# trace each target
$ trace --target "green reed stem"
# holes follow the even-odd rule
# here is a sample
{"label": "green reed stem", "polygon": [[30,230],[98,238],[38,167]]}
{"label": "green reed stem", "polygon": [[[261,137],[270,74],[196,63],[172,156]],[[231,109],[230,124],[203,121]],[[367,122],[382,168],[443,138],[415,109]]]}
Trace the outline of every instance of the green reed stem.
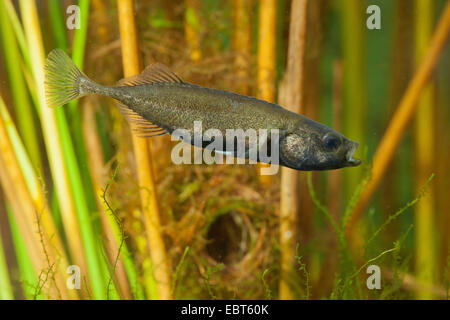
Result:
{"label": "green reed stem", "polygon": [[10,229],[13,242],[14,250],[16,257],[20,276],[19,281],[21,282],[23,291],[25,298],[30,299],[35,298],[39,300],[43,299],[42,293],[35,297],[35,289],[38,284],[38,281],[28,252],[26,246],[16,222],[14,216],[11,211],[7,205],[7,210]]}
{"label": "green reed stem", "polygon": [[34,167],[38,172],[42,172],[42,164],[40,152],[40,147],[33,111],[24,79],[21,68],[19,51],[12,27],[5,6],[5,2],[0,2],[0,31],[2,42],[6,69],[9,77],[10,87],[14,103],[15,113],[18,125],[19,132],[23,139],[28,154]]}
{"label": "green reed stem", "polygon": [[48,4],[51,25],[55,44],[57,45],[57,47],[66,51],[68,50],[66,27],[64,19],[62,14],[63,10],[61,5],[61,1],[57,0],[49,0],[49,6]]}
{"label": "green reed stem", "polygon": [[[94,298],[99,299],[104,299],[107,297],[106,288],[108,270],[102,257],[100,248],[101,244],[96,238],[88,201],[95,202],[93,188],[86,188],[82,181],[90,180],[87,165],[81,171],[77,158],[87,162],[87,155],[85,151],[81,121],[81,114],[76,101],[72,103],[73,113],[69,109],[74,137],[72,141],[72,139],[64,108],[57,108],[55,112],[61,139],[64,158],[66,163],[69,180],[73,194],[86,256],[92,284]],[[74,62],[81,68],[84,54],[89,6],[89,1],[80,1],[81,28],[75,32],[73,46],[73,56],[78,60]],[[65,36],[65,26],[62,22],[61,8],[57,2],[50,2],[50,6],[55,6],[50,10],[51,18],[55,20],[55,28],[53,31],[55,35],[55,44],[59,47],[67,46],[67,42]],[[112,287],[111,297],[116,298],[118,295],[115,286]],[[77,156],[75,145],[82,150]],[[82,175],[82,171],[86,171],[87,173]]]}
{"label": "green reed stem", "polygon": [[[344,101],[343,110],[344,110],[343,119],[344,128],[343,133],[351,139],[359,142],[362,147],[365,143],[367,96],[365,67],[366,63],[365,58],[365,35],[364,4],[359,0],[339,1],[341,6],[342,42],[342,52],[344,63],[344,76],[343,97]],[[346,182],[344,186],[346,196],[350,196],[360,180],[362,172],[362,166],[343,171]]]}
{"label": "green reed stem", "polygon": [[[65,172],[70,178],[71,191],[73,198],[73,204],[78,214],[78,218],[80,223],[83,227],[81,235],[86,254],[87,266],[92,284],[94,298],[101,299],[106,297],[105,290],[105,286],[99,260],[96,254],[96,245],[95,238],[83,193],[81,183],[77,183],[77,167],[72,165],[64,159],[62,159],[65,166]],[[43,83],[43,58],[43,47],[41,31],[35,20],[37,14],[35,4],[26,0],[20,0],[20,5],[22,17],[26,28],[27,41],[30,50],[29,54],[31,59],[33,59],[32,68],[32,72],[35,79],[41,109],[48,108],[45,101]],[[47,147],[50,152],[53,148],[57,152],[60,152],[59,147],[69,150],[73,149],[67,125],[59,127],[57,131],[50,133],[49,130],[53,128],[53,123],[48,123],[45,136],[47,140]],[[45,115],[46,119],[42,118],[42,121],[54,121],[48,110],[45,110]],[[58,140],[53,141],[50,134],[60,135]],[[56,160],[59,162],[61,154],[55,154]],[[61,153],[66,155],[69,153],[62,151]],[[62,143],[58,146],[56,143]],[[60,177],[54,177],[55,180]],[[44,110],[40,111],[44,114]]]}
{"label": "green reed stem", "polygon": [[11,0],[4,0],[3,4],[5,9],[7,13],[18,44],[22,53],[23,58],[27,66],[31,71],[31,65],[29,53],[25,35],[19,18],[18,17]]}
{"label": "green reed stem", "polygon": [[10,300],[14,299],[14,297],[9,277],[8,268],[5,255],[4,252],[1,233],[0,235],[0,300]]}
{"label": "green reed stem", "polygon": [[[78,4],[80,11],[80,29],[75,30],[72,46],[72,59],[77,66],[82,70],[83,66],[88,26],[88,21],[90,4],[90,0],[80,0]],[[80,109],[79,100],[75,100],[68,103],[66,114],[69,116],[71,130],[76,154],[78,159],[88,159],[83,133],[82,118]],[[81,176],[85,191],[87,203],[90,209],[94,211],[97,209],[96,204],[94,187],[93,186],[88,167],[79,163]]]}

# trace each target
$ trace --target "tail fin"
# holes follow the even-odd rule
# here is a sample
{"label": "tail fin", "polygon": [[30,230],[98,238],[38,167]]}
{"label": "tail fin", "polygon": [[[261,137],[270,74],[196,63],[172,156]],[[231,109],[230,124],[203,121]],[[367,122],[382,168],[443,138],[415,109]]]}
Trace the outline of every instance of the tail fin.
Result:
{"label": "tail fin", "polygon": [[77,67],[65,52],[61,49],[54,49],[49,54],[46,60],[45,69],[45,84],[47,105],[51,107],[57,107],[65,104],[86,94],[88,92],[83,92],[81,84],[82,84],[82,80],[89,80]]}

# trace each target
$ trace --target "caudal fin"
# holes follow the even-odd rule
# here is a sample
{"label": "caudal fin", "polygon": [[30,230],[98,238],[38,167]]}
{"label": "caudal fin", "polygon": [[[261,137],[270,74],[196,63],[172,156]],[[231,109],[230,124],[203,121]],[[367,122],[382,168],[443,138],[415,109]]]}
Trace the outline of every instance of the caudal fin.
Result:
{"label": "caudal fin", "polygon": [[45,69],[45,84],[47,105],[51,107],[57,107],[65,104],[86,94],[82,89],[82,80],[87,80],[87,78],[77,67],[65,52],[61,49],[54,49],[49,54],[46,60]]}

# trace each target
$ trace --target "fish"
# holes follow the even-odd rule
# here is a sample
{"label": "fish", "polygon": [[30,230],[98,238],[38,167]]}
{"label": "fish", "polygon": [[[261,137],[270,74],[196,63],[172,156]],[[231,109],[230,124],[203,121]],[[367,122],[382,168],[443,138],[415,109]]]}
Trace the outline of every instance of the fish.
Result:
{"label": "fish", "polygon": [[[208,148],[208,141],[195,142],[195,128],[194,123],[200,121],[204,129],[214,129],[223,134],[226,141],[226,133],[228,129],[256,130],[259,138],[261,130],[276,130],[276,144],[272,135],[265,135],[263,142],[270,153],[278,152],[278,164],[297,170],[307,171],[316,170],[327,170],[358,166],[362,161],[353,157],[358,147],[358,143],[348,139],[338,132],[322,124],[297,113],[287,110],[279,105],[255,98],[223,90],[207,88],[186,82],[160,62],[147,67],[138,75],[122,79],[114,86],[107,86],[96,83],[81,72],[64,51],[57,48],[48,53],[45,66],[45,77],[46,99],[48,106],[57,107],[84,96],[92,94],[98,94],[115,99],[118,107],[127,120],[135,135],[146,138],[166,134],[174,135],[182,127],[188,134],[186,142],[204,148]],[[250,149],[255,147],[246,140],[246,152],[238,154],[235,146],[230,150],[225,140],[215,151],[239,157],[248,157]],[[256,161],[270,163],[267,159],[259,156]]]}

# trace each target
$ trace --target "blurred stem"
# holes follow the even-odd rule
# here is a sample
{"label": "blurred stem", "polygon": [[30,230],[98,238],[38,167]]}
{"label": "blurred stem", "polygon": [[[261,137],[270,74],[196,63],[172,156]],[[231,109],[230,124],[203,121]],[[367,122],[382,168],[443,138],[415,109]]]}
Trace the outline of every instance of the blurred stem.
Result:
{"label": "blurred stem", "polygon": [[[275,86],[276,64],[276,19],[277,5],[276,0],[261,0],[259,3],[259,13],[258,40],[257,63],[257,98],[274,103],[275,101]],[[262,185],[269,185],[272,180],[270,175],[261,175],[261,169],[270,165],[268,164],[258,163],[259,180]]]}
{"label": "blurred stem", "polygon": [[44,299],[42,294],[35,296],[35,289],[38,285],[37,278],[34,271],[32,262],[23,238],[18,227],[11,209],[7,205],[8,217],[9,223],[16,257],[20,274],[19,280],[22,285],[23,292],[25,296],[25,298],[29,300],[34,299]]}
{"label": "blurred stem", "polygon": [[[306,46],[307,10],[308,4],[308,0],[293,0],[291,10],[288,50],[287,68],[282,88],[280,91],[280,102],[289,110],[293,112],[301,113],[303,109],[304,71],[304,62]],[[295,272],[294,266],[296,232],[296,224],[298,212],[298,204],[299,176],[298,171],[289,168],[281,167],[280,214],[280,229],[281,273],[279,285],[279,300],[294,299],[294,295],[288,284],[289,277]]]}
{"label": "blurred stem", "polygon": [[38,132],[34,122],[33,111],[24,79],[22,74],[21,65],[18,61],[20,56],[15,37],[6,10],[3,0],[0,4],[0,25],[1,37],[3,45],[5,60],[5,65],[9,76],[11,92],[13,97],[15,113],[18,125],[19,131],[22,137],[28,153],[35,169],[42,174],[42,164],[40,152],[40,145],[38,139]]}
{"label": "blurred stem", "polygon": [[34,110],[35,110],[39,120],[41,116],[40,112],[39,103],[39,102],[36,90],[36,85],[35,85],[33,77],[31,73],[32,72],[32,68],[28,68],[25,64],[21,64],[21,69],[31,97],[31,99],[33,102]]}
{"label": "blurred stem", "polygon": [[[74,151],[76,156],[75,159],[87,159],[87,154],[83,136],[82,127],[81,113],[78,100],[74,100],[68,103],[67,108],[60,108],[57,110],[58,120],[58,124],[64,126],[61,119],[64,112],[67,116],[66,121],[69,125]],[[72,54],[72,59],[79,69],[83,71],[83,65],[88,25],[90,2],[89,0],[81,0],[77,3],[80,9],[80,28],[73,31]],[[67,43],[66,36],[63,11],[61,11],[61,7],[56,3],[51,3],[51,7],[55,7],[50,12],[54,26],[52,29],[58,47],[67,47]],[[78,163],[78,174],[80,175],[85,199],[88,209],[94,211],[96,207],[95,193],[93,187],[88,168],[81,163]],[[67,150],[65,153],[65,158],[72,158],[71,151]]]}
{"label": "blurred stem", "polygon": [[[87,37],[90,0],[81,0],[77,3],[80,9],[80,28],[75,30],[72,45],[72,59],[79,69],[83,71],[83,65],[85,53],[86,39]],[[73,142],[77,159],[87,159],[87,154],[83,136],[81,111],[79,107],[79,100],[76,99],[68,103],[67,114],[68,114]],[[87,204],[89,209],[94,210],[96,209],[95,193],[91,179],[88,167],[78,163],[79,170]]]}
{"label": "blurred stem", "polygon": [[8,268],[6,258],[4,252],[3,244],[2,240],[2,236],[0,233],[0,300],[12,300],[15,298],[14,297],[10,281],[9,276]]}
{"label": "blurred stem", "polygon": [[[143,138],[138,137],[132,134],[133,144],[136,159],[142,211],[145,218],[145,222],[146,232],[154,274],[154,280],[158,289],[158,298],[163,299],[171,299],[170,265],[166,255],[165,246],[162,238],[158,204],[156,196],[156,191],[152,169],[152,162],[148,140]],[[139,73],[141,69],[140,64],[137,39],[132,0],[118,0],[119,23],[120,33],[122,44],[122,53],[124,76],[128,77]]]}
{"label": "blurred stem", "polygon": [[202,57],[200,40],[201,24],[199,18],[199,14],[200,0],[185,0],[185,7],[186,5],[185,14],[185,37],[189,50],[189,56],[192,61],[199,61]]}
{"label": "blurred stem", "polygon": [[[122,223],[106,202],[106,189],[103,192],[102,188],[108,188],[103,175],[105,164],[98,130],[96,120],[96,109],[90,99],[86,99],[82,109],[82,118],[84,138],[88,157],[90,175],[96,195],[96,201],[100,219],[104,234],[106,250],[108,254],[109,262],[112,267],[111,275],[116,277],[122,294],[127,299],[133,299],[132,294],[139,299],[144,299],[143,291],[140,285],[137,281],[137,271],[132,261],[126,244],[124,238],[124,234],[119,229],[124,230],[117,225]],[[107,23],[108,17],[105,8],[105,3],[101,0],[93,0],[93,9],[92,16],[96,18],[97,31],[99,34],[101,44],[106,44],[108,38]],[[114,275],[112,273],[114,269]]]}
{"label": "blurred stem", "polygon": [[[416,67],[411,63],[412,53],[412,42],[414,30],[411,30],[411,26],[414,25],[413,18],[413,9],[414,1],[406,0],[395,1],[393,8],[392,26],[393,25],[392,45],[390,49],[391,60],[389,64],[390,66],[390,74],[388,87],[389,93],[388,102],[386,113],[381,119],[387,121],[390,119],[408,84],[410,74]],[[380,187],[380,202],[378,205],[382,208],[395,207],[399,207],[403,204],[399,200],[403,198],[401,193],[406,189],[404,184],[411,185],[404,182],[404,175],[409,171],[405,167],[404,163],[410,163],[410,158],[409,154],[403,154],[404,162],[398,156],[394,157],[390,167],[390,174],[385,176]],[[388,236],[391,242],[395,241],[400,227],[399,224],[392,224],[393,231]],[[401,144],[407,151],[412,153],[408,139]],[[390,210],[382,210],[382,218],[387,219],[390,214]]]}
{"label": "blurred stem", "polygon": [[[88,265],[89,273],[93,278],[93,271],[102,277],[103,279],[94,280],[104,287],[101,292],[100,287],[97,293],[106,294],[106,298],[110,298],[106,291],[106,283],[108,280],[108,272],[104,272],[107,268],[106,263],[101,256],[101,247],[102,243],[95,238],[94,227],[90,212],[90,202],[95,202],[95,195],[90,178],[88,166],[81,166],[76,159],[88,159],[84,143],[81,119],[81,114],[78,101],[73,101],[68,104],[68,112],[72,130],[70,130],[66,119],[64,108],[58,108],[56,111],[59,130],[60,130],[63,143],[63,151],[68,170],[69,181],[73,192],[77,211],[81,234],[84,240],[85,253],[88,260],[95,256],[98,264],[97,267],[94,264]],[[89,1],[79,1],[80,13],[80,29],[75,30],[72,48],[72,57],[74,62],[81,70],[83,63],[88,19],[89,15]],[[64,29],[54,30],[58,46],[66,46],[67,41],[65,39],[64,26],[59,25]],[[52,10],[50,14],[55,14],[55,21],[62,21],[62,11]],[[112,289],[112,298],[117,298],[118,296],[114,286],[107,289]],[[72,132],[73,140],[69,133]],[[92,268],[100,268],[95,271]],[[61,35],[56,36],[57,32]],[[58,40],[62,41],[60,44]]]}
{"label": "blurred stem", "polygon": [[[343,73],[341,60],[335,60],[333,63],[333,85],[332,100],[333,122],[333,127],[336,131],[341,132],[342,124],[342,75]],[[328,172],[328,207],[331,213],[336,220],[339,220],[338,216],[342,208],[342,171],[338,170],[333,170]]]}
{"label": "blurred stem", "polygon": [[93,0],[92,3],[94,13],[95,20],[95,24],[97,27],[97,31],[99,35],[102,42],[102,43],[106,44],[110,38],[110,34],[108,28],[108,12],[105,6],[105,1],[103,0]]}
{"label": "blurred stem", "polygon": [[61,238],[60,237],[54,223],[41,188],[41,185],[37,175],[36,175],[31,162],[26,152],[26,150],[20,138],[13,121],[0,95],[0,119],[4,122],[9,141],[10,140],[12,148],[24,177],[26,185],[36,208],[41,215],[40,219],[45,227],[52,236],[53,246],[60,252],[64,251]]}
{"label": "blurred stem", "polygon": [[12,4],[11,0],[4,0],[3,3],[5,7],[4,7],[8,14],[10,22],[15,34],[16,39],[21,50],[26,65],[31,71],[31,64],[29,54],[28,47],[26,43],[25,35],[13,4]]}
{"label": "blurred stem", "polygon": [[68,50],[65,21],[62,14],[63,10],[61,6],[61,0],[50,0],[48,4],[49,13],[50,17],[50,21],[55,42],[57,47],[66,51]]}
{"label": "blurred stem", "polygon": [[[327,206],[331,215],[335,221],[339,221],[342,208],[342,171],[338,170],[332,170],[328,172],[328,178],[327,197],[328,201]],[[342,123],[342,64],[341,60],[335,60],[332,67],[333,79],[332,104],[333,120],[332,128],[341,133]],[[334,237],[329,237],[327,255],[323,264],[321,272],[323,281],[320,282],[321,290],[328,290],[333,287],[334,276],[338,270],[337,270],[339,258],[339,249],[337,241]]]}
{"label": "blurred stem", "polygon": [[[75,30],[72,45],[72,60],[78,67],[81,71],[83,69],[83,65],[85,52],[86,39],[88,26],[89,10],[89,0],[81,0],[77,3],[80,9],[80,28]],[[74,100],[69,103],[68,108],[71,121],[75,126],[73,130],[78,137],[77,145],[79,144],[83,145],[83,140],[81,126],[81,113],[78,104],[78,100]]]}
{"label": "blurred stem", "polygon": [[[84,60],[86,40],[87,34],[89,13],[90,0],[79,0],[78,5],[80,9],[80,28],[75,31],[72,46],[72,59],[76,65],[80,68],[82,68]],[[78,108],[76,110],[80,111]]]}
{"label": "blurred stem", "polygon": [[[80,267],[82,274],[86,274],[89,270],[87,264],[85,250],[83,243],[80,239],[82,237],[79,220],[76,212],[77,208],[74,203],[67,203],[63,202],[66,196],[63,192],[70,192],[69,196],[80,205],[79,199],[75,199],[75,193],[80,192],[73,185],[70,170],[73,169],[73,160],[71,163],[71,153],[73,153],[72,141],[71,141],[64,108],[55,108],[54,113],[61,143],[61,150],[64,163],[63,166],[65,180],[63,187],[68,189],[61,190],[58,186],[58,179],[53,175],[57,187],[55,191],[60,205],[63,224],[64,229],[68,242],[69,249],[75,263]],[[52,29],[55,39],[55,43],[57,47],[67,47],[66,35],[64,31],[66,27],[62,20],[62,9],[58,1],[52,1],[49,5],[50,15],[53,25]]]}
{"label": "blurred stem", "polygon": [[[307,22],[307,41],[304,60],[305,69],[303,74],[307,75],[307,81],[305,81],[303,92],[303,105],[301,113],[307,117],[314,120],[319,120],[321,90],[320,73],[320,60],[322,56],[324,30],[326,15],[324,0],[318,0],[314,1],[310,1],[308,5]],[[315,208],[308,191],[307,181],[305,172],[300,172],[299,193],[299,212],[302,212],[299,216],[299,235],[298,240],[302,243],[309,242],[314,235],[314,229],[313,225]],[[316,285],[315,281],[319,275],[318,269],[312,269],[312,262],[319,261],[318,257],[311,257],[311,278],[312,286]],[[316,184],[322,176],[317,172],[313,172],[313,180]],[[307,263],[309,258],[304,258],[304,262]],[[317,251],[314,255],[320,255]]]}
{"label": "blurred stem", "polygon": [[[76,165],[72,163],[65,163],[62,148],[73,149],[67,129],[59,131],[57,126],[55,114],[53,110],[47,107],[45,98],[44,77],[44,51],[37,10],[34,1],[20,0],[20,6],[22,15],[27,39],[32,61],[33,73],[40,105],[41,119],[47,151],[54,181],[57,189],[63,216],[75,222],[73,208],[77,208],[80,226],[83,226],[81,236],[86,254],[87,264],[95,298],[106,298],[105,285],[100,267],[96,248],[95,239],[83,192]],[[70,190],[68,176],[72,182],[75,180],[72,191]],[[67,227],[72,227],[72,225],[67,225]],[[74,156],[72,160],[76,161]]]}
{"label": "blurred stem", "polygon": [[[145,299],[143,289],[139,280],[136,268],[132,258],[131,252],[127,248],[125,241],[122,246],[120,260],[123,265],[125,269],[126,275],[128,278],[131,289],[132,294],[134,299],[143,300]],[[112,230],[112,234],[114,235],[114,240],[118,243],[122,243],[124,235],[121,231],[119,226],[112,213],[110,214],[106,214],[105,216],[108,220],[110,226]],[[105,205],[104,211],[107,212],[108,207],[107,209]]]}
{"label": "blurred stem", "polygon": [[[361,146],[365,145],[366,120],[367,99],[366,72],[365,67],[366,63],[365,58],[365,35],[364,6],[362,1],[358,0],[339,1],[341,6],[342,40],[343,72],[344,81],[343,90],[343,133],[350,139],[359,142]],[[362,171],[362,166],[354,168],[344,169],[344,180],[345,196],[348,198],[359,183]]]}
{"label": "blurred stem", "polygon": [[[415,267],[417,279],[421,282],[428,285],[432,284],[436,278],[437,269],[436,252],[436,247],[434,239],[435,228],[434,219],[434,195],[432,185],[426,195],[418,202],[414,209],[415,241],[416,254],[415,257]],[[419,101],[415,121],[414,133],[415,159],[416,164],[415,168],[415,188],[419,192],[427,182],[434,169],[434,155],[436,154],[434,148],[434,117],[433,85],[432,80],[425,88]],[[425,54],[432,33],[434,13],[433,1],[423,0],[415,0],[415,55],[416,65],[419,65]],[[416,297],[419,299],[433,299],[433,296],[430,291],[422,290],[418,290]]]}
{"label": "blurred stem", "polygon": [[234,65],[236,72],[235,88],[237,92],[244,95],[248,95],[250,90],[250,84],[251,58],[252,58],[251,51],[251,11],[253,0],[233,0],[234,23],[233,42],[233,49],[235,54]]}
{"label": "blurred stem", "polygon": [[[36,207],[28,190],[27,185],[13,146],[8,135],[7,127],[13,125],[11,121],[6,119],[2,116],[0,119],[0,182],[3,186],[6,197],[12,209],[15,218],[24,237],[27,249],[30,254],[35,272],[43,282],[42,287],[48,288],[48,294],[53,298],[61,298],[65,299],[76,298],[76,293],[72,291],[68,291],[65,285],[64,273],[67,268],[68,264],[67,260],[62,249],[61,241],[52,223],[52,219],[50,214],[45,206]],[[0,98],[0,104],[3,110],[7,109]],[[19,157],[26,157],[26,154],[20,154]]]}
{"label": "blurred stem", "polygon": [[427,51],[424,57],[399,104],[389,124],[373,158],[373,166],[371,172],[371,179],[367,184],[362,192],[358,202],[353,211],[351,218],[348,222],[347,233],[351,235],[352,229],[361,214],[368,204],[387,170],[396,150],[415,111],[418,105],[418,101],[435,68],[441,53],[446,43],[450,29],[450,1],[448,1],[439,22],[429,43]]}
{"label": "blurred stem", "polygon": [[[103,180],[104,162],[100,142],[96,130],[95,114],[94,107],[90,100],[86,99],[82,107],[83,113],[83,127],[85,135],[85,140],[88,152],[88,159],[89,167],[96,195],[97,203],[100,219],[104,233],[104,240],[110,264],[114,267],[119,248],[119,243],[123,244],[121,250],[123,250],[125,245],[120,239],[118,241],[111,224],[116,222],[107,218],[115,213],[113,213],[103,207],[102,200],[102,192]],[[131,299],[130,289],[124,268],[123,262],[120,253],[120,257],[115,268],[115,275],[118,280],[121,291],[125,298]]]}
{"label": "blurred stem", "polygon": [[401,285],[404,290],[411,291],[416,294],[420,292],[429,292],[429,295],[437,298],[443,300],[448,300],[446,289],[443,287],[436,285],[425,284],[407,273],[401,273],[396,275],[390,270],[383,269],[382,274],[383,278],[384,278],[391,282],[400,281]]}

